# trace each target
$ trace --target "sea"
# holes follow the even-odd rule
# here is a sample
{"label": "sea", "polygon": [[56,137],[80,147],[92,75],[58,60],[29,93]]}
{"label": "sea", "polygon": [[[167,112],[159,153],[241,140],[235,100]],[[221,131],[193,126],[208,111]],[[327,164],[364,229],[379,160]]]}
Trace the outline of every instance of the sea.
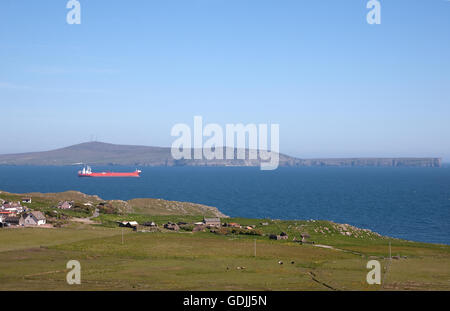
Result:
{"label": "sea", "polygon": [[392,237],[415,241],[445,244],[450,244],[450,167],[434,168],[382,167],[323,167],[279,168],[273,171],[262,171],[255,167],[152,167],[94,166],[93,171],[133,171],[137,168],[143,170],[141,178],[78,178],[77,171],[81,168],[76,166],[53,167],[27,166],[0,166],[0,190],[16,193],[39,192],[60,192],[68,190],[76,190],[88,194],[95,194],[106,200],[113,199],[128,200],[134,198],[159,198],[170,200],[193,202],[217,207],[224,214],[235,217],[280,219],[329,220],[340,223],[345,223],[364,228]]}

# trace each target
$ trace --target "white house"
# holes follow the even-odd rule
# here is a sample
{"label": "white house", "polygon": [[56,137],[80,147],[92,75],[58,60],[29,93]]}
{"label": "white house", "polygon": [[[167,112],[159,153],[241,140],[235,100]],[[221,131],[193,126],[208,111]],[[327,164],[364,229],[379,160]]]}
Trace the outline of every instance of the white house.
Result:
{"label": "white house", "polygon": [[30,225],[34,226],[38,225],[37,226],[46,224],[46,219],[43,213],[39,211],[33,211],[23,216],[23,220],[20,222],[25,226],[30,226]]}
{"label": "white house", "polygon": [[216,217],[212,218],[204,218],[203,220],[203,224],[207,226],[214,227],[219,227],[221,226],[221,222],[220,218]]}
{"label": "white house", "polygon": [[120,227],[129,227],[129,228],[138,226],[138,222],[134,221],[121,221],[123,222],[118,222]]}
{"label": "white house", "polygon": [[20,213],[22,211],[20,211],[16,208],[6,208],[2,210],[3,212],[8,213],[11,215],[16,215]]}
{"label": "white house", "polygon": [[65,201],[61,202],[60,201],[57,207],[59,209],[71,209],[73,206],[73,202]]}
{"label": "white house", "polygon": [[30,197],[26,197],[22,198],[22,203],[32,203],[32,198]]}
{"label": "white house", "polygon": [[23,212],[24,208],[20,205],[20,202],[15,203],[13,202],[5,202],[1,207],[0,209],[3,211],[6,211],[12,213],[19,213]]}

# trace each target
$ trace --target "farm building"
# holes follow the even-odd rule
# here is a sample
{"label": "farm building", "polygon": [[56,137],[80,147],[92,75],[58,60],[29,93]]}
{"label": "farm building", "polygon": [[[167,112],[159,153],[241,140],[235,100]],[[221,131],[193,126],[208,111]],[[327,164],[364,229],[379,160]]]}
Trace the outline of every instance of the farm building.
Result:
{"label": "farm building", "polygon": [[216,217],[212,218],[204,218],[203,220],[203,224],[210,227],[220,227],[221,225],[221,223],[220,218]]}
{"label": "farm building", "polygon": [[272,234],[268,237],[271,239],[278,240],[286,240],[288,239],[288,235],[284,232],[283,232],[279,235]]}
{"label": "farm building", "polygon": [[15,214],[23,212],[24,208],[21,206],[20,202],[6,202],[1,206],[0,211],[1,211],[13,213]]}
{"label": "farm building", "polygon": [[142,225],[144,226],[149,227],[157,227],[157,224],[156,223],[152,221],[153,222],[146,222]]}
{"label": "farm building", "polygon": [[3,217],[3,219],[9,216],[16,216],[17,214],[17,212],[13,212],[4,210],[0,210],[0,217]]}
{"label": "farm building", "polygon": [[22,203],[32,203],[32,198],[30,197],[26,197],[22,198]]}
{"label": "farm building", "polygon": [[18,226],[20,223],[21,217],[15,216],[9,216],[4,219],[4,223],[11,225],[13,225]]}
{"label": "farm building", "polygon": [[136,228],[138,226],[138,222],[134,221],[124,221],[120,222],[117,223],[119,223],[119,227]]}
{"label": "farm building", "polygon": [[73,202],[65,201],[61,201],[63,202],[59,202],[57,207],[58,209],[62,209],[66,210],[67,209],[71,209],[73,206]]}
{"label": "farm building", "polygon": [[168,224],[164,224],[164,228],[169,230],[178,231],[180,230],[180,228],[177,224],[170,222],[166,223]]}
{"label": "farm building", "polygon": [[38,211],[33,211],[31,212],[26,214],[22,216],[20,220],[20,224],[26,226],[38,226],[46,224],[46,218],[42,212]]}

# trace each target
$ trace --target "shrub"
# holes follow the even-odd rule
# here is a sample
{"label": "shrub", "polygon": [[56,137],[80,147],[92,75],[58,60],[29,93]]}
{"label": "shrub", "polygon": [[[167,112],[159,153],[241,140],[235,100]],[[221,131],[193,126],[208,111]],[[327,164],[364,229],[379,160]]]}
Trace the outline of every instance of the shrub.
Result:
{"label": "shrub", "polygon": [[215,233],[221,235],[227,235],[234,234],[243,235],[247,235],[262,236],[263,234],[261,230],[255,229],[251,230],[240,228],[220,227],[222,228],[211,229],[210,232]]}
{"label": "shrub", "polygon": [[98,208],[100,213],[107,214],[119,214],[120,211],[119,208],[116,207],[109,203],[101,203],[96,207]]}

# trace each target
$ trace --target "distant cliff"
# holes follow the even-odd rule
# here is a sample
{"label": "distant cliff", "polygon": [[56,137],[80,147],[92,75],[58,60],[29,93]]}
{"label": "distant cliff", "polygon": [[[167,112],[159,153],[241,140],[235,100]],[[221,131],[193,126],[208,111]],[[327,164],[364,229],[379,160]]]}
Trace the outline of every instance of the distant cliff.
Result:
{"label": "distant cliff", "polygon": [[[99,142],[88,142],[50,151],[0,155],[0,165],[41,165],[45,166],[72,165],[83,163],[94,165],[119,165],[142,166],[260,166],[260,160],[176,160],[172,158],[170,148],[126,145],[118,145]],[[403,166],[414,167],[441,167],[441,158],[341,158],[319,159],[300,159],[281,154],[279,156],[279,166],[301,167],[304,166],[342,166],[347,167],[362,166],[399,167]]]}
{"label": "distant cliff", "polygon": [[399,167],[403,166],[412,167],[440,167],[442,166],[440,158],[334,158],[330,159],[315,159],[299,160],[302,166],[367,166],[390,167]]}

